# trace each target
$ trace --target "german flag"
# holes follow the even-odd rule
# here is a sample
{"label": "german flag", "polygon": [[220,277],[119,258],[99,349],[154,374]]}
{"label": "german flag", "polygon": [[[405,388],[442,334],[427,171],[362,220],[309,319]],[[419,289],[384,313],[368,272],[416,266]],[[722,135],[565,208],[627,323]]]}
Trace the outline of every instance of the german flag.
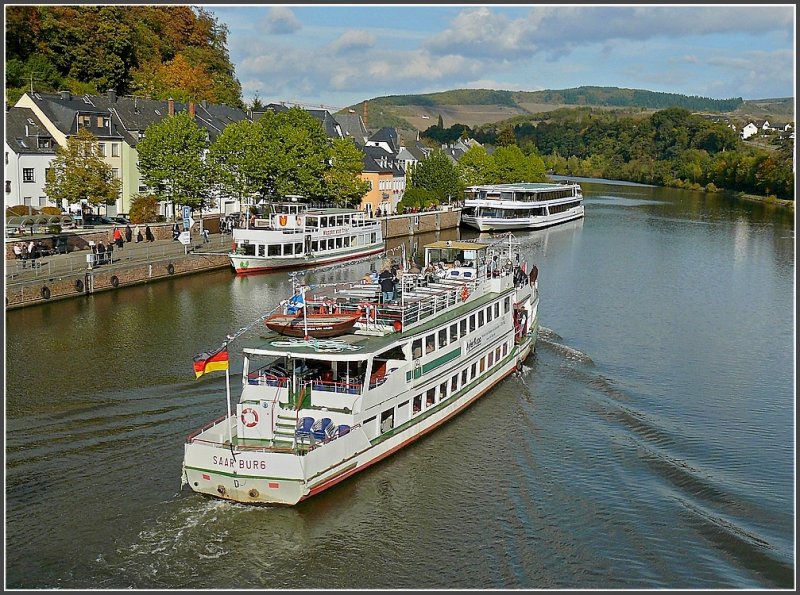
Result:
{"label": "german flag", "polygon": [[228,369],[228,352],[225,346],[218,351],[211,353],[202,353],[194,356],[194,369],[197,379],[206,372],[219,371],[223,371]]}

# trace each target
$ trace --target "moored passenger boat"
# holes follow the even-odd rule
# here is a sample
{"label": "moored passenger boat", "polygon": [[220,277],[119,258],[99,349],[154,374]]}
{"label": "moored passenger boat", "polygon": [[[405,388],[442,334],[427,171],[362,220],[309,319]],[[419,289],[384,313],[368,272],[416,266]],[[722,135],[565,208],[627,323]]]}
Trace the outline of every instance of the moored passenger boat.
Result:
{"label": "moored passenger boat", "polygon": [[278,203],[261,207],[258,213],[247,221],[246,227],[234,228],[233,233],[233,250],[229,255],[232,266],[237,274],[264,272],[280,269],[309,267],[358,258],[379,253],[385,248],[380,222],[367,218],[366,213],[352,209],[324,208],[310,208],[302,203]]}
{"label": "moored passenger boat", "polygon": [[[308,331],[297,337],[270,331],[244,347],[240,400],[232,410],[229,378],[227,384],[228,413],[192,433],[186,438],[182,480],[196,492],[241,503],[293,505],[332,486],[401,449],[451,419],[520,367],[535,347],[538,330],[538,269],[520,261],[518,243],[510,236],[494,243],[461,241],[436,242],[425,247],[425,272],[399,271],[396,295],[386,302],[378,284],[362,281],[298,288],[303,300],[282,301],[282,315],[293,314],[299,327],[307,329],[315,312],[358,316],[351,330],[331,338],[314,338]],[[196,358],[195,370],[200,376],[206,368],[227,371],[227,349],[234,335],[216,353]],[[248,327],[270,319],[270,312]]]}
{"label": "moored passenger boat", "polygon": [[547,227],[583,217],[584,211],[582,190],[579,184],[567,182],[559,184],[535,183],[525,183],[473,186],[466,189],[464,207],[461,218],[462,223],[482,231],[536,229]]}

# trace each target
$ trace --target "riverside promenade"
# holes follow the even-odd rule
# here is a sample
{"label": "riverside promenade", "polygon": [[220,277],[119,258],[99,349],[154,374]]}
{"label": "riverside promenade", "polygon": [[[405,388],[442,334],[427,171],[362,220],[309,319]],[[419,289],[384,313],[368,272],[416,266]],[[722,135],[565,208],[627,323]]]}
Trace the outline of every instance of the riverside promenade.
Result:
{"label": "riverside promenade", "polygon": [[[74,244],[87,244],[92,234],[74,234],[70,242],[71,251],[65,254],[51,254],[25,261],[15,259],[6,249],[5,277],[6,309],[28,306],[105,291],[113,291],[124,287],[197,272],[230,267],[228,254],[231,246],[230,234],[209,233],[209,242],[205,242],[195,226],[191,235],[191,243],[187,246],[171,238],[157,239],[151,242],[126,242],[121,249],[115,247],[109,262],[97,263],[91,249],[76,249]],[[5,240],[7,246],[19,241],[38,240],[37,235]]]}

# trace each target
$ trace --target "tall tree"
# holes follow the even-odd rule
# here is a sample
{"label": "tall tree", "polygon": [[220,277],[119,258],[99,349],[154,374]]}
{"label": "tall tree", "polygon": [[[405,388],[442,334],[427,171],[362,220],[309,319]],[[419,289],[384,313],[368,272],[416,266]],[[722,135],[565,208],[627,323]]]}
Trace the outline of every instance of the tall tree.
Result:
{"label": "tall tree", "polygon": [[344,207],[348,207],[358,204],[369,189],[369,182],[360,178],[359,175],[363,168],[363,155],[350,138],[334,139],[330,145],[328,166],[323,175],[323,194],[326,202]]}
{"label": "tall tree", "polygon": [[539,182],[545,180],[545,168],[542,159],[536,155],[525,156],[519,147],[514,145],[496,148],[492,156],[494,163],[495,183]]}
{"label": "tall tree", "polygon": [[442,150],[434,150],[431,154],[421,160],[416,167],[411,178],[413,187],[423,188],[432,192],[438,201],[443,202],[447,201],[449,197],[456,199],[462,197],[464,186],[456,166]]}
{"label": "tall tree", "polygon": [[490,183],[496,177],[494,160],[486,151],[483,146],[473,146],[459,159],[457,166],[461,180],[465,186],[470,186]]}
{"label": "tall tree", "polygon": [[85,200],[94,206],[114,204],[119,194],[122,182],[113,176],[112,169],[99,155],[97,138],[89,131],[83,127],[77,134],[67,139],[66,147],[59,146],[56,150],[56,157],[52,160],[44,188],[46,194],[56,203],[66,200],[70,203]]}
{"label": "tall tree", "polygon": [[269,176],[269,156],[261,134],[261,127],[249,120],[243,120],[237,123],[229,124],[217,138],[210,148],[207,158],[209,172],[220,193],[250,202],[257,197],[265,193]]}
{"label": "tall tree", "polygon": [[137,145],[140,171],[148,186],[158,189],[156,193],[163,200],[170,200],[174,205],[187,205],[193,208],[200,208],[211,205],[210,194],[210,182],[203,159],[204,151],[207,145],[207,132],[198,126],[193,118],[185,111],[148,126],[142,141]]}

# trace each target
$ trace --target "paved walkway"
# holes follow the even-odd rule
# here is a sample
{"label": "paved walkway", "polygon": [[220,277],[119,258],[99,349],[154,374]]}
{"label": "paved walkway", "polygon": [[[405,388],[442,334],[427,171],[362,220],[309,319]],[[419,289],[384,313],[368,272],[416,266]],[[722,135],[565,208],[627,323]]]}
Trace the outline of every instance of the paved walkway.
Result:
{"label": "paved walkway", "polygon": [[[128,265],[145,262],[155,262],[173,256],[179,256],[185,253],[227,253],[231,247],[231,236],[227,234],[210,234],[208,243],[203,244],[200,234],[192,234],[192,244],[186,246],[175,240],[161,240],[125,243],[122,249],[114,248],[112,255],[112,264],[95,265],[94,269]],[[32,266],[34,261],[6,260],[5,274],[6,284],[24,283],[50,277],[84,273],[89,269],[87,257],[92,252],[84,249],[71,252],[67,254],[55,254],[35,259],[36,267]]]}

